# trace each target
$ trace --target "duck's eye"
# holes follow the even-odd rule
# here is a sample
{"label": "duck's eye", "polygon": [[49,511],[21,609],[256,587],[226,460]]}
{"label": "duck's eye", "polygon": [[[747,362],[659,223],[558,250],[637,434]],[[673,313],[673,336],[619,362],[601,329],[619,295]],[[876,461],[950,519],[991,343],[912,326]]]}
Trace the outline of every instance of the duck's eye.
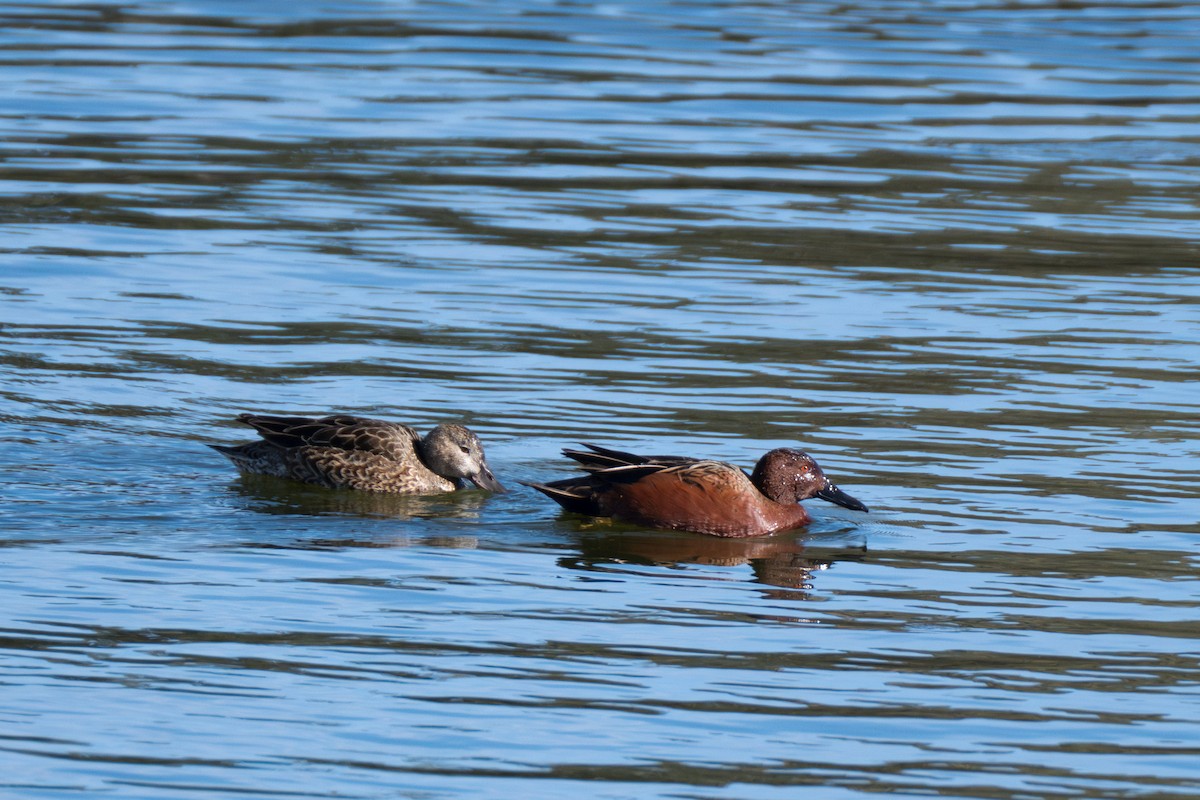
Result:
{"label": "duck's eye", "polygon": [[470,454],[471,452],[470,448],[467,446],[460,446],[460,450],[465,454]]}

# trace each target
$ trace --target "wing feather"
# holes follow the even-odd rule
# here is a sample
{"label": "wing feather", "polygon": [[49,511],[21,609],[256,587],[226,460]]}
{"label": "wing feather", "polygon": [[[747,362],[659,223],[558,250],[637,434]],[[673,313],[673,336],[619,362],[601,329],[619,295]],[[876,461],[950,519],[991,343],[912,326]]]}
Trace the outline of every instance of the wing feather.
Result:
{"label": "wing feather", "polygon": [[403,424],[342,414],[336,414],[319,418],[289,417],[249,414],[241,414],[238,419],[254,428],[264,440],[285,449],[309,446],[327,447],[347,451],[359,451],[395,459],[411,457],[420,438],[416,431]]}

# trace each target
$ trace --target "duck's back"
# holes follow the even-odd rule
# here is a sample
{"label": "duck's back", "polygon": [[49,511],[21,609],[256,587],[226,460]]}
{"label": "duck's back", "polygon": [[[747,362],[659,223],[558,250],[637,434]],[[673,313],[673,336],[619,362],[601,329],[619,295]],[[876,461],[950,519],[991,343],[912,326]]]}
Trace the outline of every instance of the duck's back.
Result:
{"label": "duck's back", "polygon": [[809,521],[803,506],[776,503],[762,495],[742,470],[733,465],[715,461],[696,461],[692,463],[665,468],[627,483],[608,483],[596,493],[598,503],[607,516],[666,529],[691,531],[725,537],[757,536],[801,526]]}
{"label": "duck's back", "polygon": [[802,506],[780,504],[764,496],[741,469],[725,462],[670,456],[643,457],[588,445],[592,453],[569,450],[564,452],[581,463],[588,475],[533,486],[549,496],[569,511],[666,529],[691,531],[724,537],[757,536],[802,526],[810,520]]}
{"label": "duck's back", "polygon": [[422,461],[417,449],[421,437],[414,429],[402,424],[347,415],[332,415],[319,418],[287,417],[243,414],[237,419],[255,428],[262,440],[238,446],[214,446],[244,472],[276,476],[327,487],[404,494],[429,494],[451,491],[457,488],[453,482],[430,471]]}

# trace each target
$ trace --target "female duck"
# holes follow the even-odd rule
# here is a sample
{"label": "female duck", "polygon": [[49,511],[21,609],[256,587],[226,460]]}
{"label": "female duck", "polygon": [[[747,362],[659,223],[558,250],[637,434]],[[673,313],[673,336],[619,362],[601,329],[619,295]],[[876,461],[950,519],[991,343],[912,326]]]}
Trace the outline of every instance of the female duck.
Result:
{"label": "female duck", "polygon": [[341,414],[315,418],[270,416],[245,413],[238,420],[255,428],[262,440],[235,446],[213,445],[215,449],[227,456],[240,471],[286,478],[326,487],[411,495],[437,494],[466,487],[467,482],[487,491],[505,491],[488,466],[478,436],[462,425],[444,423],[423,437],[408,425]]}

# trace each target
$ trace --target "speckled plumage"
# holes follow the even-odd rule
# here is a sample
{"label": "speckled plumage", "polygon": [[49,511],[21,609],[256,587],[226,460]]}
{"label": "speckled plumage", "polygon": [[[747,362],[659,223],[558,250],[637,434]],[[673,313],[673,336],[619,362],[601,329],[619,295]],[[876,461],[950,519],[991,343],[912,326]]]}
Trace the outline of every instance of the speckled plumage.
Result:
{"label": "speckled plumage", "polygon": [[807,453],[786,447],[770,451],[760,459],[752,475],[729,463],[676,456],[642,456],[585,444],[589,451],[563,450],[564,454],[577,461],[588,475],[542,484],[528,484],[558,502],[566,510],[592,516],[607,517],[664,529],[689,531],[724,537],[758,536],[807,525],[810,517],[798,501],[815,496],[852,509],[866,511],[867,507],[834,486]]}
{"label": "speckled plumage", "polygon": [[243,472],[276,476],[325,487],[398,494],[419,495],[449,492],[461,487],[464,480],[491,491],[504,491],[487,465],[480,442],[473,432],[461,425],[440,425],[423,438],[412,428],[399,423],[340,414],[316,418],[240,414],[238,419],[256,429],[262,440],[235,446],[213,445]]}

